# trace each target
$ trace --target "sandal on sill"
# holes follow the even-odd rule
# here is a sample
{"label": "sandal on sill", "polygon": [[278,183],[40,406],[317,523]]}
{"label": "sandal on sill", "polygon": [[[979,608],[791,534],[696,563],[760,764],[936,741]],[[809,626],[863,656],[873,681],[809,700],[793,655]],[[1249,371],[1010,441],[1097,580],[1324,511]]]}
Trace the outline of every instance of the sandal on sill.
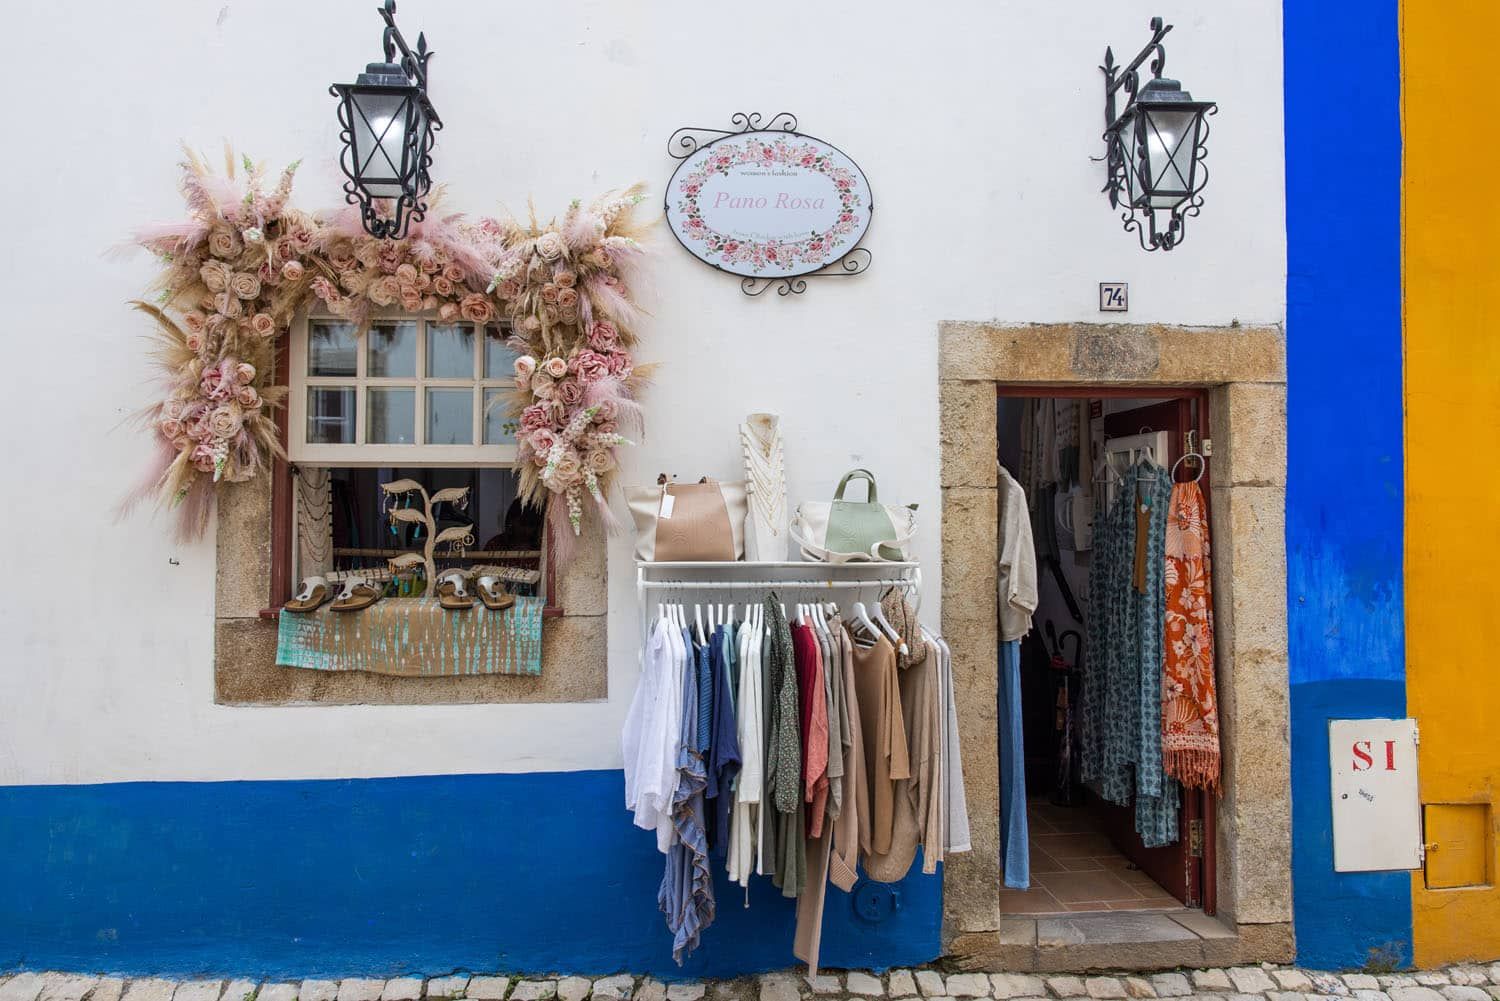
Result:
{"label": "sandal on sill", "polygon": [[371,606],[383,596],[385,590],[382,586],[355,575],[346,580],[343,588],[331,606],[334,611],[343,612],[358,611]]}
{"label": "sandal on sill", "polygon": [[315,575],[303,579],[297,593],[282,606],[284,611],[299,613],[311,612],[322,605],[329,597],[332,591],[324,577]]}
{"label": "sandal on sill", "polygon": [[438,576],[437,593],[441,607],[448,610],[464,610],[472,608],[476,602],[466,589],[466,577],[461,570],[451,570]]}
{"label": "sandal on sill", "polygon": [[501,611],[511,608],[515,603],[515,596],[507,592],[501,583],[500,578],[490,575],[479,576],[476,585],[476,589],[481,600],[487,609],[494,611]]}

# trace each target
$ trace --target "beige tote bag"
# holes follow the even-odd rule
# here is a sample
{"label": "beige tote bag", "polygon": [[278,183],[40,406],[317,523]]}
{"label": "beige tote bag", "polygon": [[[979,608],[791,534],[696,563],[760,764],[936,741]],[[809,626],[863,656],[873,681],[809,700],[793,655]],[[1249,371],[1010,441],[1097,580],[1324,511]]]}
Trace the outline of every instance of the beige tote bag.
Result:
{"label": "beige tote bag", "polygon": [[627,501],[637,533],[636,559],[647,562],[738,561],[744,556],[744,524],[748,512],[746,489],[744,481],[723,483],[706,478],[695,484],[665,482],[653,487],[627,487]]}

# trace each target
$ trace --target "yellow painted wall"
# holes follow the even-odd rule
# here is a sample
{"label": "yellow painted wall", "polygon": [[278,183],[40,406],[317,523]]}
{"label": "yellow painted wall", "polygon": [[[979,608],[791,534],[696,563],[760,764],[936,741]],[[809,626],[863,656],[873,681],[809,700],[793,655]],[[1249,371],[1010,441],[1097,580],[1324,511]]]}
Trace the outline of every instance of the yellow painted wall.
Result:
{"label": "yellow painted wall", "polygon": [[[1491,803],[1500,772],[1500,534],[1500,147],[1495,94],[1495,40],[1500,37],[1500,0],[1404,0],[1403,11],[1406,514],[1407,685],[1409,709],[1421,728],[1420,777],[1423,803]],[[1423,873],[1413,874],[1414,953],[1418,965],[1427,966],[1455,960],[1500,958],[1500,903],[1493,808],[1490,812],[1487,888],[1428,890]]]}

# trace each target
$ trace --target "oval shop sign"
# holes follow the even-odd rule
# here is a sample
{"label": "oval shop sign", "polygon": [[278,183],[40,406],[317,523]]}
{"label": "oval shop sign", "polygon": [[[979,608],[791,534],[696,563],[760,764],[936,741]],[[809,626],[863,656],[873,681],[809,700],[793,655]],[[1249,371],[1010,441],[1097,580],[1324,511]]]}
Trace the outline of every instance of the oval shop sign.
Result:
{"label": "oval shop sign", "polygon": [[666,218],[673,232],[688,252],[720,270],[745,277],[784,278],[809,274],[833,263],[855,248],[870,224],[873,205],[869,183],[856,163],[835,147],[819,139],[791,131],[751,131],[728,135],[701,147],[683,160],[670,179],[665,199]]}

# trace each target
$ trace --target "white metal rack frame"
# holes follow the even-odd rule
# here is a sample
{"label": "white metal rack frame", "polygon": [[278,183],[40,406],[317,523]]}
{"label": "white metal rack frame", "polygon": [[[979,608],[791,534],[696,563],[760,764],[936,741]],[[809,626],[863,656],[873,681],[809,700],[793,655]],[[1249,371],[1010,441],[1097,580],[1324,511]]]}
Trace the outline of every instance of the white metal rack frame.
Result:
{"label": "white metal rack frame", "polygon": [[[820,600],[815,592],[843,592],[843,598],[877,600],[883,591],[894,586],[911,593],[914,607],[918,604],[922,579],[920,564],[913,562],[866,562],[837,564],[812,562],[637,562],[637,605],[644,628],[651,612],[650,597],[653,593],[675,595],[674,602],[725,602],[730,594],[749,591],[762,592],[778,591],[785,602]],[[826,593],[821,600],[832,600]]]}

